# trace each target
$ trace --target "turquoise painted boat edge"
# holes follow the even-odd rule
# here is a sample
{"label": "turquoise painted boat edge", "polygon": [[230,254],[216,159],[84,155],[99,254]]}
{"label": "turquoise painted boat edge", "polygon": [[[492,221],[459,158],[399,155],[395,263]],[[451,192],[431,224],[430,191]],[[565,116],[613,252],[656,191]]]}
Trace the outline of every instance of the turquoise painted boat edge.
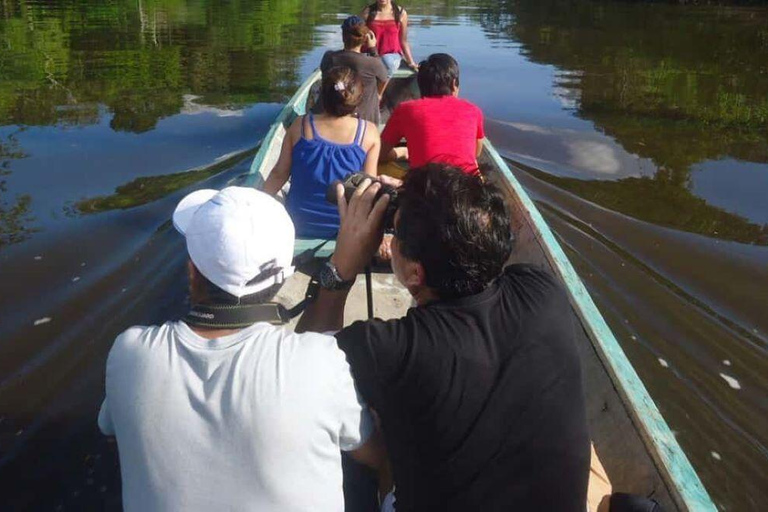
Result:
{"label": "turquoise painted boat edge", "polygon": [[335,240],[312,239],[302,238],[296,238],[294,248],[294,257],[297,256],[306,251],[314,249],[323,244],[317,251],[315,254],[316,257],[321,258],[330,257],[335,250],[336,242]]}
{"label": "turquoise painted boat edge", "polygon": [[593,345],[627,407],[635,425],[640,432],[660,471],[664,474],[671,493],[680,509],[692,511],[717,511],[716,507],[698,476],[620,345],[552,232],[535,205],[500,155],[489,141],[485,138],[484,145],[519,199],[524,210],[531,220],[532,227],[553,267],[567,286],[571,302],[589,335]]}

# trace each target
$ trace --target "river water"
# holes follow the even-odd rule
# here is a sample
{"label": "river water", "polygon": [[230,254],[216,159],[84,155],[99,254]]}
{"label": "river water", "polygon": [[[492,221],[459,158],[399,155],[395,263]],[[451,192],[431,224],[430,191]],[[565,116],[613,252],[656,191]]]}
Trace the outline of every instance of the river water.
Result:
{"label": "river water", "polygon": [[[718,506],[723,510],[768,510],[768,58],[768,7],[705,7],[642,3],[548,0],[409,1],[412,43],[417,59],[434,52],[451,52],[462,65],[461,95],[480,105],[486,114],[488,136],[504,156],[521,167],[519,177],[546,216]],[[102,394],[104,360],[115,335],[132,324],[161,322],[185,309],[184,246],[168,222],[177,199],[196,187],[221,187],[246,173],[254,149],[282,105],[327,49],[340,46],[338,27],[342,15],[359,9],[358,3],[326,0],[69,0],[47,1],[0,0],[0,493],[3,510],[120,510],[119,478],[115,443],[99,435],[94,424]]]}

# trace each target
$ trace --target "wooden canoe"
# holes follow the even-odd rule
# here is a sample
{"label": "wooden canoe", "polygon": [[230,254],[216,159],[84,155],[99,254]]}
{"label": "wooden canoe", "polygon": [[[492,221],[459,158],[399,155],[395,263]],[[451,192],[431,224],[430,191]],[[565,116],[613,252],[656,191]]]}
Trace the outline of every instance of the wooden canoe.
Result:
{"label": "wooden canoe", "polygon": [[[498,170],[495,174],[508,196],[517,243],[511,261],[539,264],[559,278],[568,291],[575,323],[580,326],[577,340],[581,357],[589,424],[595,450],[615,491],[627,492],[655,498],[667,510],[694,511],[713,511],[717,510],[699,478],[573,267],[556,238],[506,162],[486,138],[480,161]],[[282,110],[266,135],[253,161],[246,183],[258,187],[268,175],[278,158],[286,128],[313,104],[321,75],[316,71],[309,76]],[[395,280],[391,273],[373,273],[374,314],[381,318],[400,317],[412,304],[412,298]],[[398,102],[418,94],[412,71],[398,70],[387,88],[382,115],[384,120]],[[348,302],[345,318],[347,323],[367,317],[364,279],[358,279]],[[303,297],[309,276],[299,272],[284,286],[279,299],[287,306],[298,303]],[[297,240],[296,254],[323,242],[318,240]],[[331,241],[316,252],[318,257],[329,256],[334,246]]]}

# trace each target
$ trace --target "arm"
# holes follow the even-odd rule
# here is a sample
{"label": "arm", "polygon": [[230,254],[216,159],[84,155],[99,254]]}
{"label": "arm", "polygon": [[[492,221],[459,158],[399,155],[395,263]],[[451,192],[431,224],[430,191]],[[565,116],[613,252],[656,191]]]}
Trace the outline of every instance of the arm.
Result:
{"label": "arm", "polygon": [[389,80],[386,68],[383,63],[379,58],[376,73],[377,84],[378,98],[380,103],[381,101],[385,90],[388,84]]}
{"label": "arm", "polygon": [[394,161],[398,159],[398,154],[395,147],[382,140],[380,152],[379,161],[382,162]]}
{"label": "arm", "polygon": [[387,80],[383,80],[385,81],[379,81],[377,85],[378,93],[378,98],[380,102],[383,98],[383,94],[387,86],[389,81]]}
{"label": "arm", "polygon": [[382,162],[393,161],[404,156],[398,150],[397,145],[401,139],[405,136],[403,128],[403,111],[402,106],[398,106],[394,110],[381,134],[381,147],[379,159]]}
{"label": "arm", "polygon": [[[354,279],[370,261],[380,245],[383,234],[383,217],[390,197],[384,193],[374,205],[374,199],[381,185],[366,179],[354,193],[348,205],[345,199],[343,185],[337,185],[337,198],[341,221],[336,243],[336,249],[331,258],[341,278],[345,280]],[[344,309],[349,291],[331,291],[320,288],[317,297],[306,309],[296,328],[296,332],[312,331],[317,332],[339,331],[342,327]]]}
{"label": "arm", "polygon": [[349,452],[352,458],[358,462],[378,472],[379,494],[381,500],[393,487],[393,481],[389,459],[388,459],[381,431],[377,428],[366,443],[357,449]]}
{"label": "arm", "polygon": [[409,43],[407,38],[408,26],[408,17],[404,8],[401,16],[400,39],[401,47],[402,47],[405,59],[408,66],[415,70],[419,69],[418,68],[418,64],[414,61]]}
{"label": "arm", "polygon": [[307,307],[303,313],[295,329],[295,333],[312,332],[336,332],[343,328],[344,320],[344,312],[349,290],[341,290],[335,291],[319,288],[316,297]]}
{"label": "arm", "polygon": [[477,138],[476,153],[477,158],[481,155],[483,147],[483,141],[485,137],[484,126],[484,117],[482,111],[478,107],[478,122],[476,138]]}
{"label": "arm", "polygon": [[98,425],[100,430],[104,435],[111,436],[115,436],[115,430],[113,422],[111,416],[107,398],[105,397],[99,412],[98,417]]}
{"label": "arm", "polygon": [[363,143],[366,151],[366,158],[364,163],[363,172],[372,177],[376,177],[378,173],[378,164],[381,147],[381,141],[378,129],[373,123],[366,121],[367,127]]}
{"label": "arm", "polygon": [[286,132],[283,142],[278,160],[276,164],[271,171],[264,184],[262,190],[266,193],[272,195],[276,195],[283,187],[290,177],[292,161],[292,150],[294,145],[294,141],[298,140],[297,133],[301,133],[303,117],[298,117],[292,124]]}

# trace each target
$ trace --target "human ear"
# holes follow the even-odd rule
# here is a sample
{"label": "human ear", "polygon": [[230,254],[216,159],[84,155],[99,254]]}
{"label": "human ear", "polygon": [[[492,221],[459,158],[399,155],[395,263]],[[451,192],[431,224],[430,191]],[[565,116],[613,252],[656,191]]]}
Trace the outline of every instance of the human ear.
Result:
{"label": "human ear", "polygon": [[416,288],[417,289],[426,286],[426,274],[423,265],[418,262],[410,261],[407,263],[406,274],[406,280],[405,284],[407,288],[412,289]]}

